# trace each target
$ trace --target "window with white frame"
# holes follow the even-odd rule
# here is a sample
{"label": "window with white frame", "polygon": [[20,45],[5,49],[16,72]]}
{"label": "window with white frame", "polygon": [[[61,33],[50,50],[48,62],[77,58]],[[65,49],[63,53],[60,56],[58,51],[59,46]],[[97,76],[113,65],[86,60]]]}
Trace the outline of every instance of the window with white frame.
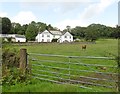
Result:
{"label": "window with white frame", "polygon": [[42,39],[42,42],[44,42],[44,39]]}
{"label": "window with white frame", "polygon": [[67,38],[67,36],[64,37]]}
{"label": "window with white frame", "polygon": [[47,35],[47,37],[50,37],[50,35]]}
{"label": "window with white frame", "polygon": [[44,35],[41,36],[44,37]]}

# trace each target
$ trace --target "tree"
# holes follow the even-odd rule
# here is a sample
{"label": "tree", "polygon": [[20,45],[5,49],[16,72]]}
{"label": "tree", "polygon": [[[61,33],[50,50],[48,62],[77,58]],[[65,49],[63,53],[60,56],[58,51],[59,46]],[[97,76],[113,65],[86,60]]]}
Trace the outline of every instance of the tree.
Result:
{"label": "tree", "polygon": [[71,32],[71,27],[70,26],[66,26],[68,32]]}
{"label": "tree", "polygon": [[18,23],[17,22],[14,28],[14,34],[19,34],[19,31],[21,31],[21,25]]}
{"label": "tree", "polygon": [[98,39],[99,37],[99,29],[97,28],[95,28],[94,24],[92,24],[88,26],[86,30],[85,38],[88,42],[88,39],[90,41],[94,41]]}
{"label": "tree", "polygon": [[120,39],[120,26],[117,25],[116,30],[117,34],[117,38]]}
{"label": "tree", "polygon": [[76,26],[75,28],[71,29],[71,33],[74,37],[74,39],[79,38],[84,38],[85,37],[86,27],[84,27]]}
{"label": "tree", "polygon": [[27,40],[32,41],[34,41],[37,34],[37,29],[34,23],[30,23],[32,24],[29,24],[25,33],[25,35],[27,39]]}
{"label": "tree", "polygon": [[11,29],[11,22],[9,18],[5,17],[3,17],[2,20],[2,33],[5,34],[9,34]]}
{"label": "tree", "polygon": [[48,26],[44,23],[40,22],[38,22],[36,26],[38,30],[38,32],[42,32],[46,30],[46,26]]}
{"label": "tree", "polygon": [[28,25],[26,24],[22,26],[21,25],[21,30],[18,31],[18,34],[25,35],[25,33],[27,29]]}
{"label": "tree", "polygon": [[114,27],[113,33],[112,31],[111,36],[117,39],[120,38],[120,26],[117,25],[115,29]]}
{"label": "tree", "polygon": [[54,29],[51,25],[50,23],[47,27],[46,25],[46,29],[49,30],[54,30]]}

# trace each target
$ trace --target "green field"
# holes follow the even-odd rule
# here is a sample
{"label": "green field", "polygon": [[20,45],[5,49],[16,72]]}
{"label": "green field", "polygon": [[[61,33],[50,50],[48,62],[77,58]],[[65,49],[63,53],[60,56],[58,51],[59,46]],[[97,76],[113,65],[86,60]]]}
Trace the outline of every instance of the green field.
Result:
{"label": "green field", "polygon": [[[11,51],[15,51],[19,53],[19,50],[22,48],[26,48],[28,53],[45,54],[53,54],[69,56],[87,56],[106,57],[113,57],[118,54],[118,40],[112,39],[99,39],[95,44],[91,43],[68,43],[64,44],[54,43],[48,43],[30,44],[5,44],[3,45],[3,49],[10,49]],[[20,91],[25,92],[23,91],[38,92],[47,92],[45,91],[52,92],[113,92],[117,90],[115,89],[107,88],[103,87],[87,85],[84,85],[84,86],[92,88],[93,89],[88,89],[75,87],[71,85],[67,84],[65,85],[57,84],[49,82],[36,80],[34,83],[28,85],[24,85],[26,86],[20,90],[17,88],[21,87],[21,84],[9,87],[9,88],[6,86],[3,87],[3,91]],[[67,64],[59,64],[59,62],[66,62],[77,63],[92,64],[108,65],[112,66],[116,66],[117,64],[114,60],[110,60],[92,59],[88,59],[72,58],[72,59],[61,57],[50,57],[38,56],[30,55],[29,58],[29,62],[31,65],[35,64],[39,64],[48,66],[65,68],[69,68],[69,65]],[[70,67],[72,69],[88,70],[93,71],[107,72],[111,72],[115,73],[117,69],[113,68],[108,68],[105,70],[100,69],[100,68],[95,66],[93,67],[90,66],[90,67],[74,65],[71,64]],[[102,78],[107,77],[105,76],[98,75],[94,73],[84,72],[77,72],[73,70],[71,73],[72,74],[77,75],[75,76],[71,76],[70,79],[75,80],[81,80],[83,81],[85,79],[80,79],[79,76],[101,77]],[[32,66],[32,72],[37,74],[39,73],[38,71],[39,69],[47,71],[52,71],[52,72],[68,74],[69,72],[70,71],[63,70],[59,70],[55,68],[47,68],[39,66]],[[89,81],[91,82],[103,84],[103,83],[106,84],[110,86],[112,85],[116,85],[115,83],[111,83],[103,81],[104,82],[98,81]],[[47,60],[51,60],[46,62],[32,61],[31,59]],[[49,73],[50,72],[40,72],[43,74],[51,76],[55,76],[54,75]],[[88,45],[86,50],[82,50],[81,47],[84,44]],[[59,76],[66,79],[69,78],[68,76],[60,75]],[[54,79],[49,77],[49,79],[54,80],[59,80],[55,78]],[[114,75],[112,79],[115,80],[116,78]],[[57,63],[52,63],[50,61],[57,61],[55,62]],[[108,78],[112,76],[107,75],[108,77]],[[80,86],[82,85],[78,83],[77,85],[81,85]],[[34,88],[32,91],[31,88]],[[42,76],[37,76],[40,77]],[[46,78],[48,77],[43,77]]]}
{"label": "green field", "polygon": [[86,56],[106,56],[109,54],[107,53],[117,54],[118,52],[118,40],[112,39],[101,39],[97,41],[96,40],[96,44],[87,44],[87,49],[86,51],[82,51],[81,46],[82,45],[85,43],[75,43],[71,44],[73,43],[69,44],[71,43],[67,44],[69,43],[64,44],[54,43],[43,43],[30,45],[29,43],[29,45],[23,44],[23,46],[18,44],[19,45],[15,44],[9,44],[3,45],[3,50],[4,48],[6,49],[8,48],[12,50],[16,49],[18,50],[22,48],[26,48],[28,52],[28,53],[32,53],[30,52],[45,54],[43,53],[48,54],[58,54],[65,55]]}

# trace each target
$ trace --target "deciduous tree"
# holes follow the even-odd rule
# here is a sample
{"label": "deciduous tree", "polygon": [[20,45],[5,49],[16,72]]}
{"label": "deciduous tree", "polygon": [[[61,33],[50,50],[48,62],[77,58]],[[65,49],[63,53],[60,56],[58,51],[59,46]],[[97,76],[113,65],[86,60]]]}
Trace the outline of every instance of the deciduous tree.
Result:
{"label": "deciduous tree", "polygon": [[2,33],[5,34],[9,34],[11,29],[11,22],[9,18],[5,17],[3,17],[2,20]]}

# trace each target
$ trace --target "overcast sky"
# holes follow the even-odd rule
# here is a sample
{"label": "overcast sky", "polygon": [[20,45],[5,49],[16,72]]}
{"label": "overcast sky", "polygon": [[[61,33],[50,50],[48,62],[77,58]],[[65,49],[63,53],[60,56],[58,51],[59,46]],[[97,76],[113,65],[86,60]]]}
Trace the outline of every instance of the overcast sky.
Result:
{"label": "overcast sky", "polygon": [[72,27],[79,26],[87,26],[93,23],[98,23],[103,24],[109,26],[115,27],[118,23],[118,1],[120,0],[16,0],[2,0],[4,1],[0,1],[0,17],[9,17],[12,22],[17,22],[23,25],[23,24],[27,24],[31,22],[31,21],[42,22],[49,24],[50,24],[55,27],[57,27],[62,30],[68,25]]}

